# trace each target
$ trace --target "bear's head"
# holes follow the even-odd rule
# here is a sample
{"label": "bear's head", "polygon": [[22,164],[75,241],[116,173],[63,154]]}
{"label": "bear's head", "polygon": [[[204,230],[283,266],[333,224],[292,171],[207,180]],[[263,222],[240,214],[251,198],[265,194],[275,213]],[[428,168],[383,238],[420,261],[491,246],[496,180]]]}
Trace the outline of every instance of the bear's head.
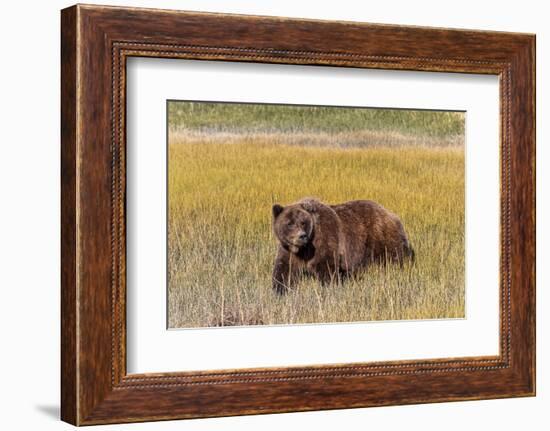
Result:
{"label": "bear's head", "polygon": [[283,246],[293,253],[297,253],[312,241],[314,230],[314,216],[304,208],[304,205],[296,204],[285,207],[275,203],[272,208],[273,222],[273,229],[276,236]]}

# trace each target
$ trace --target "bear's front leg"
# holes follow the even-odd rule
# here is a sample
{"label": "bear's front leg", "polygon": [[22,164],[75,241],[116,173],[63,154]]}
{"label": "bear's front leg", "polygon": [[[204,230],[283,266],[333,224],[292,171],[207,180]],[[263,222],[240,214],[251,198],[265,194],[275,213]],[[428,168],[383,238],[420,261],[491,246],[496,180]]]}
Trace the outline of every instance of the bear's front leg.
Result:
{"label": "bear's front leg", "polygon": [[275,261],[272,276],[272,287],[275,292],[282,295],[288,292],[291,287],[296,269],[292,267],[291,260],[291,254],[282,247],[279,247]]}
{"label": "bear's front leg", "polygon": [[315,276],[322,285],[327,285],[336,280],[338,275],[339,267],[337,259],[325,259],[315,262],[311,263],[310,270]]}

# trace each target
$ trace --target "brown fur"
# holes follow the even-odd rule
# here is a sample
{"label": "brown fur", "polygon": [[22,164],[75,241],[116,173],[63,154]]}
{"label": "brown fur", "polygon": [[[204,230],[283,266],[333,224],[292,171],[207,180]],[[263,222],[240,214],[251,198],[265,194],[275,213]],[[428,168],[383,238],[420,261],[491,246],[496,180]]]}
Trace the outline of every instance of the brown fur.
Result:
{"label": "brown fur", "polygon": [[307,198],[285,207],[277,204],[273,205],[273,230],[279,242],[278,250],[273,271],[273,289],[279,293],[285,293],[295,282],[300,275],[304,273],[314,275],[321,283],[328,283],[334,280],[340,275],[346,276],[373,263],[393,262],[402,265],[405,258],[414,259],[414,253],[399,217],[375,202],[366,200],[358,200],[336,205],[326,205],[315,199]]}

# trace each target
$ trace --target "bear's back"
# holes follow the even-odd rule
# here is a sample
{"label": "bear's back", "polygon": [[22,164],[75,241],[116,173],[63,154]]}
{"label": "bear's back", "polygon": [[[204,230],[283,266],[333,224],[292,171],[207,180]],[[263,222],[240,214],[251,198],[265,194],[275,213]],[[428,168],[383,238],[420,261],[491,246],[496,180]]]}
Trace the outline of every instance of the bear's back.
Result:
{"label": "bear's back", "polygon": [[343,233],[346,246],[346,260],[352,268],[363,264],[367,261],[373,261],[381,258],[389,251],[392,255],[396,252],[401,253],[403,245],[407,241],[403,227],[398,217],[378,203],[368,200],[355,200],[331,206],[341,220]]}

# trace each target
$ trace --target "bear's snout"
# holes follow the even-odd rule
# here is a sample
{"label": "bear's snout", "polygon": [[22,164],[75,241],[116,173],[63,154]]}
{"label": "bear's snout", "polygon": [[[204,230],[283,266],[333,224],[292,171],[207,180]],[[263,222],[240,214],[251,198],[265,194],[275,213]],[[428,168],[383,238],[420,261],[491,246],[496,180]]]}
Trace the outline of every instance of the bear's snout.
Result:
{"label": "bear's snout", "polygon": [[291,241],[292,244],[297,247],[302,247],[306,245],[309,241],[310,238],[307,232],[303,230],[300,230],[293,235]]}

